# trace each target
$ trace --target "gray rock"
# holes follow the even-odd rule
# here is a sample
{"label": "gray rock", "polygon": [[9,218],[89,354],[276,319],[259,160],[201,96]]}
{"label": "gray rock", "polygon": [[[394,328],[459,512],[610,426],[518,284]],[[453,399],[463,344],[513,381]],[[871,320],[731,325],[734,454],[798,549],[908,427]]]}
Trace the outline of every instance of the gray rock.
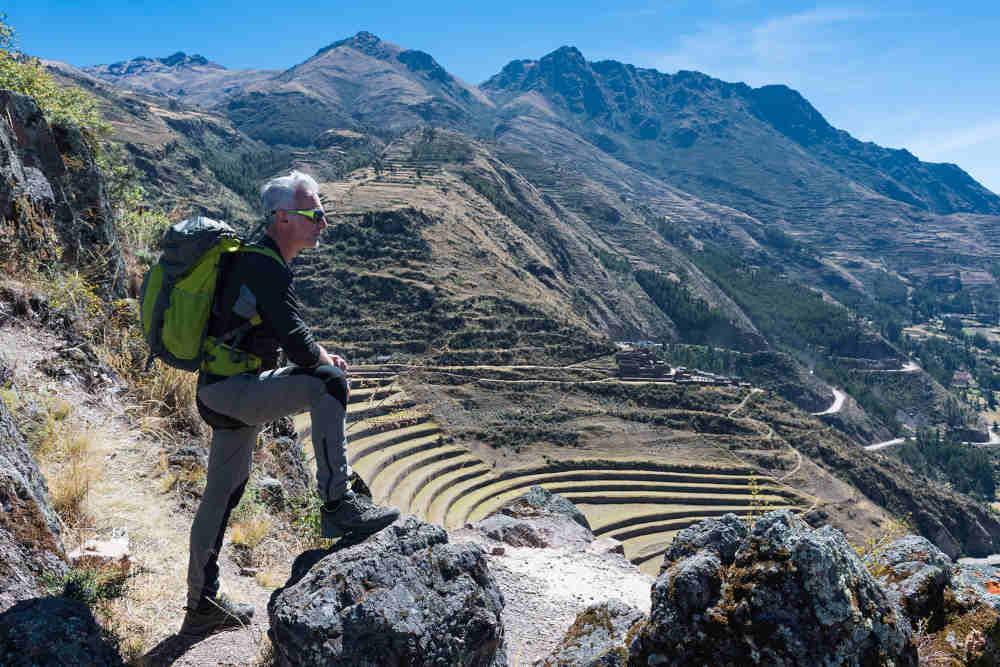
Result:
{"label": "gray rock", "polygon": [[517,518],[535,518],[541,516],[563,516],[568,517],[588,531],[592,530],[586,517],[571,501],[540,486],[532,486],[524,495],[501,506],[496,513],[503,514]]}
{"label": "gray rock", "polygon": [[446,531],[409,515],[358,544],[302,554],[295,561],[290,582],[273,594],[268,606],[272,640],[280,666],[338,664],[362,667],[387,667],[397,665],[447,665],[507,667],[501,620],[503,597],[488,567],[484,552],[475,545],[449,544]]}
{"label": "gray rock", "polygon": [[87,606],[79,601],[56,597],[23,600],[0,615],[0,664],[10,667],[34,667],[38,665],[86,665],[96,667],[122,667],[124,663],[113,644],[107,639]]}
{"label": "gray rock", "polygon": [[49,502],[47,485],[4,402],[0,399],[0,611],[8,608],[17,601],[43,595],[42,579],[46,576],[61,577],[66,571],[65,552],[60,536],[59,519]]}
{"label": "gray rock", "polygon": [[650,618],[629,646],[629,665],[763,665],[786,667],[805,665],[820,667],[893,664],[897,667],[917,666],[917,652],[907,620],[887,597],[840,532],[828,526],[815,530],[786,511],[777,511],[760,518],[748,536],[740,544],[731,565],[726,568],[717,554],[708,548],[675,562],[654,583]]}
{"label": "gray rock", "polygon": [[586,518],[572,502],[539,486],[533,486],[523,495],[504,504],[492,514],[475,524],[466,524],[470,528],[476,529],[488,537],[518,547],[524,546],[541,548],[552,547],[586,548],[595,539]]}
{"label": "gray rock", "polygon": [[39,169],[32,167],[24,167],[24,181],[23,188],[25,196],[44,211],[51,212],[54,207],[55,200],[55,196],[51,185],[44,175]]}
{"label": "gray rock", "polygon": [[104,260],[98,284],[103,296],[122,298],[126,296],[127,280],[118,237],[117,222],[107,199],[104,182],[93,152],[80,130],[69,124],[49,124],[34,99],[0,89],[0,113],[6,122],[0,124],[0,216],[9,224],[11,231],[0,245],[0,254],[31,252],[41,261],[61,261],[72,265],[90,256],[99,256]]}
{"label": "gray rock", "polygon": [[664,555],[664,562],[660,570],[660,575],[672,566],[676,561],[694,554],[701,550],[706,549],[716,554],[724,566],[732,563],[738,547],[747,536],[748,530],[745,522],[733,513],[729,513],[717,519],[709,518],[682,530],[676,535]]}
{"label": "gray rock", "polygon": [[540,663],[545,667],[625,667],[628,657],[627,638],[646,617],[642,611],[621,601],[612,599],[589,607],[580,613],[556,649]]}
{"label": "gray rock", "polygon": [[885,571],[879,578],[879,582],[890,598],[898,602],[910,621],[914,623],[921,619],[940,613],[944,606],[945,591],[951,585],[953,564],[952,560],[925,537],[914,535],[908,535],[891,543],[878,559]]}
{"label": "gray rock", "polygon": [[516,547],[526,546],[539,548],[565,546],[585,547],[595,538],[590,531],[564,516],[541,516],[530,519],[517,518],[503,514],[494,514],[474,524],[474,528],[491,538]]}

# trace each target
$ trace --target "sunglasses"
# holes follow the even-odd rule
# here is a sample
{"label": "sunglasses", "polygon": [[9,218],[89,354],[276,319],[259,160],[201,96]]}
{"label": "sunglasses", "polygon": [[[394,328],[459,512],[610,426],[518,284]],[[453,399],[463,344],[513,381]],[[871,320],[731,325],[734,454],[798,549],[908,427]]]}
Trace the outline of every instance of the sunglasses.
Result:
{"label": "sunglasses", "polygon": [[280,209],[276,209],[293,213],[309,218],[314,224],[319,224],[326,221],[326,215],[324,211],[320,209],[310,210]]}

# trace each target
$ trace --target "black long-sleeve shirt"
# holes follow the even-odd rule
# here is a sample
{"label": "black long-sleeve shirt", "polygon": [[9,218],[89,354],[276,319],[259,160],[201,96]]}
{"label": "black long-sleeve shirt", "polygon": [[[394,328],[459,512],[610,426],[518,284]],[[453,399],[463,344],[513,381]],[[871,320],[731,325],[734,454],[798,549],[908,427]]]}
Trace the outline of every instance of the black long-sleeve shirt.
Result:
{"label": "black long-sleeve shirt", "polygon": [[[289,360],[299,366],[310,367],[317,365],[320,359],[320,348],[300,315],[300,306],[294,287],[294,274],[285,262],[257,252],[238,252],[229,256],[220,278],[224,282],[218,295],[215,311],[208,333],[218,337],[246,323],[249,318],[238,315],[233,309],[242,293],[241,306],[246,306],[249,297],[263,323],[250,329],[236,347],[262,358],[264,370],[276,367],[280,348],[284,350]],[[281,258],[281,252],[272,238],[265,236],[256,246],[273,250]]]}

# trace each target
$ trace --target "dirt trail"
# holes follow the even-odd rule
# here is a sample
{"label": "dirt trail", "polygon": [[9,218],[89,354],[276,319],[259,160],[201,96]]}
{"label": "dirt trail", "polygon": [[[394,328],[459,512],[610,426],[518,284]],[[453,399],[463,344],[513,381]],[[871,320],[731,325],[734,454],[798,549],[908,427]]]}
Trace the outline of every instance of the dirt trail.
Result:
{"label": "dirt trail", "polygon": [[[0,347],[15,369],[15,384],[21,392],[56,397],[74,406],[66,423],[91,435],[89,461],[95,473],[84,507],[94,523],[77,534],[64,530],[65,546],[69,552],[83,539],[128,535],[132,559],[142,570],[133,580],[128,598],[117,602],[132,627],[125,632],[149,649],[171,637],[180,625],[184,613],[188,541],[192,512],[177,508],[176,495],[164,492],[159,460],[159,445],[141,432],[130,413],[130,406],[121,396],[124,392],[114,386],[103,387],[92,393],[73,380],[56,380],[39,371],[37,362],[61,355],[67,346],[66,340],[33,327],[11,324],[0,327]],[[162,661],[151,661],[146,664],[205,665],[250,665],[259,653],[260,640],[266,630],[266,604],[270,591],[239,575],[226,548],[220,561],[222,589],[233,596],[256,605],[255,624],[247,629],[219,634]],[[54,469],[44,464],[40,467],[52,486]]]}

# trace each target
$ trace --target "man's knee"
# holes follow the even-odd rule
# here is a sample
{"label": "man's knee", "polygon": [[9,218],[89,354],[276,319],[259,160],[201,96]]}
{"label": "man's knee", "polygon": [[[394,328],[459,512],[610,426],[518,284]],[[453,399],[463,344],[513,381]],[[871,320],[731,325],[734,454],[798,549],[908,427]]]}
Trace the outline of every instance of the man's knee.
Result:
{"label": "man's knee", "polygon": [[322,365],[312,370],[312,375],[324,382],[327,392],[334,397],[343,405],[346,410],[348,404],[350,389],[349,382],[344,372],[340,369],[331,365]]}

